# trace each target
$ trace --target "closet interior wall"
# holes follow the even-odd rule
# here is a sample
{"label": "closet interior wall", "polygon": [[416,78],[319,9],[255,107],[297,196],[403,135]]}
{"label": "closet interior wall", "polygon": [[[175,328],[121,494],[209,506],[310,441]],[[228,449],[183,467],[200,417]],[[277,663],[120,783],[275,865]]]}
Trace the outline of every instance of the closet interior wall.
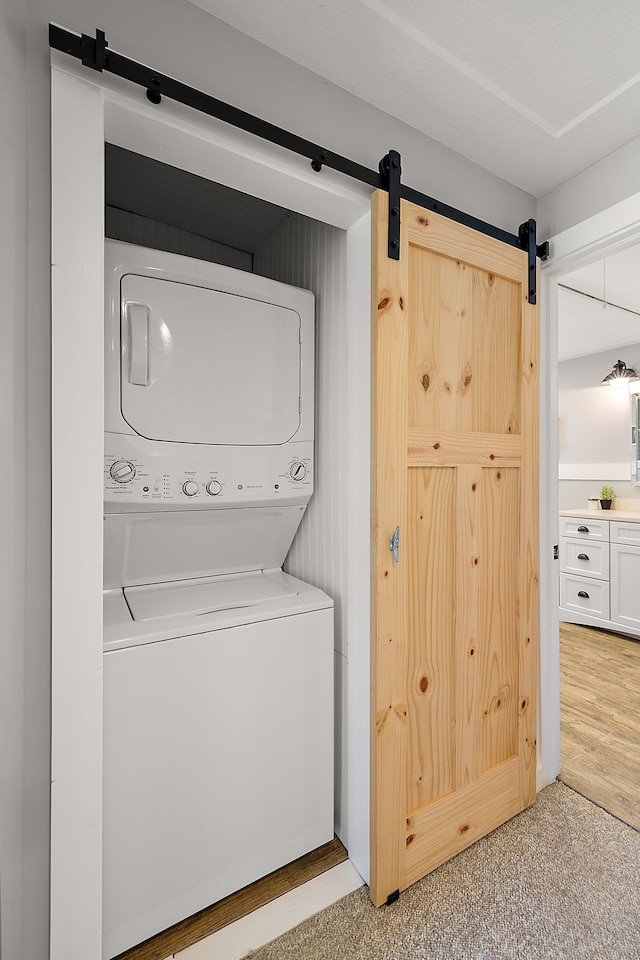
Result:
{"label": "closet interior wall", "polygon": [[335,798],[336,833],[348,848],[346,799],[347,769],[346,728],[348,649],[346,633],[347,573],[346,515],[347,511],[347,345],[346,234],[337,228],[291,212],[276,228],[266,241],[254,253],[254,272],[269,278],[311,290],[316,298],[316,423],[315,427],[316,459],[315,490],[285,563],[285,569],[294,576],[318,586],[334,599],[335,722]]}

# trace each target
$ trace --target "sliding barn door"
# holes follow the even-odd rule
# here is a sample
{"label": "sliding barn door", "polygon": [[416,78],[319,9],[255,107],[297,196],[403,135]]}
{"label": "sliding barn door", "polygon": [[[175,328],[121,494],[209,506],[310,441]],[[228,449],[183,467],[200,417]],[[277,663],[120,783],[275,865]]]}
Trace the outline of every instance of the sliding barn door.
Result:
{"label": "sliding barn door", "polygon": [[[532,803],[535,798],[538,611],[538,309],[527,302],[527,254],[403,200],[399,262],[387,258],[387,193],[373,197],[373,345],[372,796],[371,899],[378,906]],[[390,547],[397,529],[397,561]]]}

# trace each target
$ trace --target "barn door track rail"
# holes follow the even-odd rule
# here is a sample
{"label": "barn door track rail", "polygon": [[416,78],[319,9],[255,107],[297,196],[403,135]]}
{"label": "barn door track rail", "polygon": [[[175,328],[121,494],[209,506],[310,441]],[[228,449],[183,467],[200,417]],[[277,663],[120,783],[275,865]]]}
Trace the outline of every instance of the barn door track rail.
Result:
{"label": "barn door track rail", "polygon": [[55,24],[49,24],[49,47],[80,60],[84,66],[100,72],[106,71],[143,87],[150,102],[160,104],[164,96],[284,148],[310,160],[312,169],[318,173],[326,166],[376,189],[383,189],[389,193],[389,223],[388,254],[391,259],[400,259],[400,199],[407,200],[507,244],[527,251],[529,271],[528,299],[531,304],[536,302],[537,277],[536,258],[547,259],[549,252],[548,241],[537,245],[535,220],[531,219],[520,225],[517,234],[512,234],[411,188],[401,182],[401,157],[397,151],[391,150],[381,160],[377,171],[373,170],[159,72],[110,49],[103,31],[97,29],[95,38],[73,33]]}

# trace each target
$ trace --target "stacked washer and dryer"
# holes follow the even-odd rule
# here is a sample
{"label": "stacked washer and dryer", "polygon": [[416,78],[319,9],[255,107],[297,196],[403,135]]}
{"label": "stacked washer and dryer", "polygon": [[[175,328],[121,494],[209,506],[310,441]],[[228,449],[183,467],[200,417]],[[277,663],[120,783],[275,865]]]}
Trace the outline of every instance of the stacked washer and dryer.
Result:
{"label": "stacked washer and dryer", "polygon": [[314,489],[314,301],[311,293],[225,267],[107,240],[105,268],[104,649],[103,954],[110,958],[333,838],[333,604],[322,591],[283,572],[282,566]]}

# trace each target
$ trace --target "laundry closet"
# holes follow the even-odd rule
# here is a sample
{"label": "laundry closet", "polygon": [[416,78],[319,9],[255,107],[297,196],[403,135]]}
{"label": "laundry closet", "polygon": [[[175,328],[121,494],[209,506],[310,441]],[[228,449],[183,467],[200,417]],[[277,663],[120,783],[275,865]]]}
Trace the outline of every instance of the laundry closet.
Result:
{"label": "laundry closet", "polygon": [[[105,279],[106,309],[105,508],[104,957],[116,954],[332,838],[333,830],[347,844],[346,618],[347,594],[347,399],[346,232],[124,149],[106,143]],[[190,368],[174,374],[160,388],[149,372],[192,350],[191,337],[203,341],[194,352],[193,375],[211,380],[211,393],[191,392]],[[188,316],[219,310],[227,319],[211,333]],[[121,385],[110,371],[110,351],[123,371]],[[263,424],[256,429],[252,420],[264,394]],[[268,482],[253,483],[256,457]],[[253,325],[243,303],[263,312]],[[136,813],[121,791],[128,786],[139,808]],[[202,634],[205,618],[214,618],[213,632]],[[215,469],[199,455],[214,450]],[[208,853],[206,837],[214,819],[217,823]],[[204,774],[211,737],[212,770]],[[233,454],[227,466],[225,449],[257,452]],[[333,663],[322,651],[333,640]],[[267,395],[277,379],[275,407]]]}

